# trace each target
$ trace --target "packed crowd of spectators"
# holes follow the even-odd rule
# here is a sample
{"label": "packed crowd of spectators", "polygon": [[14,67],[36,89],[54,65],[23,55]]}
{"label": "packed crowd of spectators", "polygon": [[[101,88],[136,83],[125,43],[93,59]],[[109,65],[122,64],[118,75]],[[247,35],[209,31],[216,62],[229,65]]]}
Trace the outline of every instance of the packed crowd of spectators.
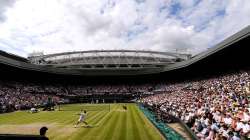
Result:
{"label": "packed crowd of spectators", "polygon": [[94,94],[95,95],[105,95],[103,94],[117,95],[121,94],[122,95],[126,95],[140,93],[144,94],[149,93],[153,90],[153,86],[149,84],[135,85],[119,85],[121,84],[115,85],[105,85],[99,84],[101,85],[97,85],[73,86],[69,86],[67,87],[68,91],[68,94],[72,96],[77,96],[90,95]]}
{"label": "packed crowd of spectators", "polygon": [[[19,84],[10,84],[2,83],[1,81],[0,88],[0,113],[9,112],[16,110],[29,109],[33,107],[39,107],[43,106],[48,103],[48,99],[51,98],[53,102],[58,102],[60,101],[60,97],[54,95],[50,95],[45,93],[41,93],[38,91],[37,93],[31,92],[28,91],[29,88],[27,87],[23,87],[23,85]],[[35,91],[33,88],[32,91]]]}
{"label": "packed crowd of spectators", "polygon": [[[190,81],[176,84],[164,85],[159,86],[159,89],[165,93],[161,94],[157,94],[146,97],[141,99],[140,102],[141,102],[148,106],[153,107],[157,114],[164,119],[178,118],[187,124],[196,135],[199,139],[204,140],[231,140],[250,139],[250,108],[249,104],[250,90],[250,76],[248,72],[238,72],[240,73],[230,74],[214,78],[204,80]],[[172,120],[164,120],[167,122]]]}
{"label": "packed crowd of spectators", "polygon": [[118,96],[122,95],[121,98],[125,96],[139,96],[142,94],[149,94],[153,90],[153,86],[148,84],[138,85],[101,85],[103,84],[95,85],[63,85],[57,84],[54,85],[38,83],[23,82],[7,81],[0,81],[0,112],[7,112],[24,109],[29,109],[34,107],[38,107],[42,106],[48,102],[48,98],[52,98],[52,99],[55,104],[59,103],[66,101],[69,97],[73,98],[82,97],[86,96],[87,98],[92,96],[91,95],[103,97],[102,96]]}

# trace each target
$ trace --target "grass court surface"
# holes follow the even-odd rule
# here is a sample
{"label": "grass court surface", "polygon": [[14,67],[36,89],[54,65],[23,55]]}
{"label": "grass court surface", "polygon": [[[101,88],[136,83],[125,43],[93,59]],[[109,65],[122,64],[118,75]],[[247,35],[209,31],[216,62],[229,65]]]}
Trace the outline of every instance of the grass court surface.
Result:
{"label": "grass court surface", "polygon": [[[32,114],[25,111],[18,111],[10,113],[0,114],[0,134],[39,134],[39,129],[43,126],[47,126],[49,130],[47,132],[46,136],[51,140],[162,140],[164,139],[158,130],[152,125],[138,108],[135,104],[127,104],[127,112],[121,106],[125,104],[118,104],[104,105],[100,104],[92,105],[74,104],[72,105],[67,105],[61,106],[61,109],[66,111],[44,111],[37,113]],[[81,108],[88,110],[87,115],[86,121],[93,127],[89,128],[84,127],[80,125],[76,128],[73,127],[79,117],[78,113],[79,113]]]}

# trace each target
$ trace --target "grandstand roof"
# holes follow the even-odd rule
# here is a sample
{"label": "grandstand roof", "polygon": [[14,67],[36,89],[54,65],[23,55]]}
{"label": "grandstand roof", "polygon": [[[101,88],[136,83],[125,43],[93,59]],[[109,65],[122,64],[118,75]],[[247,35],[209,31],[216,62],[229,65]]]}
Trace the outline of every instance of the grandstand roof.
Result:
{"label": "grandstand roof", "polygon": [[187,60],[192,57],[190,56],[192,55],[166,52],[147,51],[131,50],[91,50],[93,51],[88,51],[68,52],[55,54],[45,55],[34,56],[30,56],[29,59],[34,65],[48,66],[56,68],[81,69],[79,70],[94,69],[111,69],[115,67],[117,69],[124,69],[145,68],[155,68],[162,67],[182,61]]}
{"label": "grandstand roof", "polygon": [[[227,60],[232,62],[232,66],[238,65],[235,61],[235,60],[239,61],[239,59],[248,59],[244,54],[248,52],[249,48],[246,44],[247,42],[249,46],[250,30],[250,25],[244,29],[228,38],[223,41],[210,49],[204,52],[192,57],[191,59],[187,59],[184,61],[174,63],[160,66],[162,67],[136,67],[132,69],[124,68],[118,69],[115,67],[110,67],[103,69],[98,68],[86,69],[81,70],[72,68],[59,68],[41,65],[37,65],[30,63],[25,62],[14,59],[5,55],[0,55],[0,64],[6,65],[17,68],[25,70],[30,70],[40,72],[69,75],[97,76],[120,75],[140,75],[151,74],[164,73],[183,69],[187,69],[190,67],[200,67],[199,63],[200,64],[206,61],[209,61],[207,65],[203,64],[201,67],[205,68],[212,63],[211,67],[215,65],[219,67],[223,65],[229,65]],[[61,54],[56,54],[45,56],[47,58],[61,55],[65,55],[65,53]],[[95,53],[104,52],[108,54],[110,51],[95,51]],[[67,54],[84,53],[82,52],[74,52]],[[215,61],[215,58],[220,59]],[[151,52],[147,52],[150,54]],[[89,51],[92,53],[94,52]],[[219,64],[220,61],[222,62]],[[120,52],[122,51],[117,51]]]}

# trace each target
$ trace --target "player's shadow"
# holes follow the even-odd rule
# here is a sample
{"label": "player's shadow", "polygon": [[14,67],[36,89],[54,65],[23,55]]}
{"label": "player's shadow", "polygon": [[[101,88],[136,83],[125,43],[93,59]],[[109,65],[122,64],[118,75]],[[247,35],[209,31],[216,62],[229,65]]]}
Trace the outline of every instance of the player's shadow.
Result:
{"label": "player's shadow", "polygon": [[80,127],[87,128],[94,128],[94,126],[82,126]]}

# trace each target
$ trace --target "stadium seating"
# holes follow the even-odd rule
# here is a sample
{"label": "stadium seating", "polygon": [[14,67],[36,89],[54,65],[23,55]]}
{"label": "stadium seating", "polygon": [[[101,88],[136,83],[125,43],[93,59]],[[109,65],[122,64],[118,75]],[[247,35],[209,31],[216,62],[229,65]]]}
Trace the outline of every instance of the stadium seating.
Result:
{"label": "stadium seating", "polygon": [[[168,114],[170,116],[174,116],[181,119],[183,121],[192,129],[199,139],[209,139],[213,138],[224,139],[229,139],[233,138],[238,139],[250,139],[250,106],[249,102],[250,92],[250,74],[249,70],[245,70],[239,72],[228,74],[222,75],[218,77],[214,77],[207,79],[188,81],[180,83],[165,85],[160,85],[166,90],[161,94],[157,94],[142,98],[141,102],[149,106],[153,107],[155,112],[160,112],[161,118],[165,119],[169,119]],[[164,120],[167,122],[171,122],[171,120]]]}

